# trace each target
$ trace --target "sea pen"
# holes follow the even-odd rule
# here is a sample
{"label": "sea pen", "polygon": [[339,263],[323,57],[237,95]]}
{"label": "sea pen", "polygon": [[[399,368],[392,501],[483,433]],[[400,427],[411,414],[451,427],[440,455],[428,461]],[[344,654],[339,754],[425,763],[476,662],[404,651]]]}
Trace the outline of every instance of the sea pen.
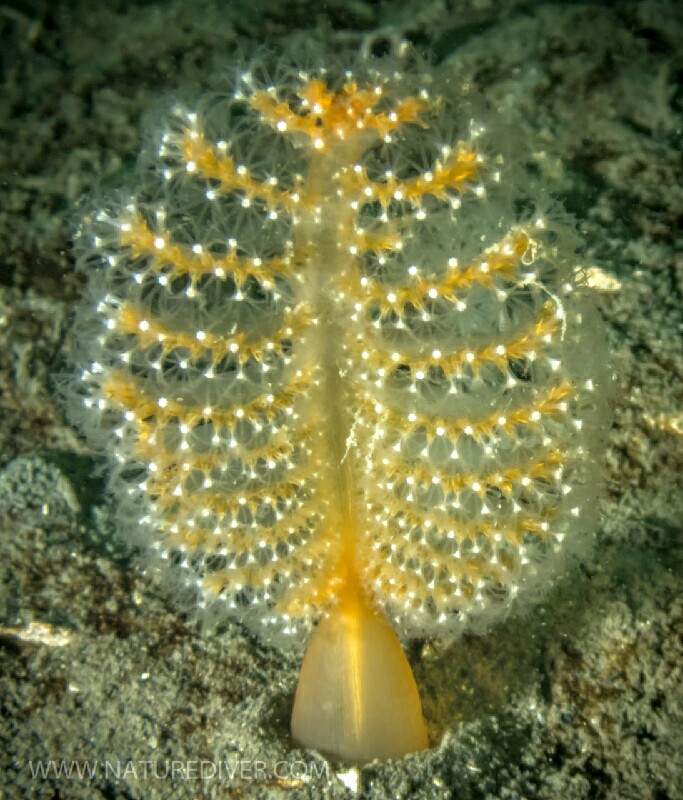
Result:
{"label": "sea pen", "polygon": [[565,552],[576,551],[595,518],[604,376],[599,320],[585,296],[572,231],[505,146],[500,128],[469,114],[460,94],[443,76],[402,69],[396,62],[366,61],[349,68],[277,64],[270,72],[259,60],[238,71],[227,92],[208,95],[192,107],[177,105],[137,172],[133,191],[87,216],[78,239],[79,262],[93,273],[76,325],[76,357],[80,368],[71,415],[112,458],[112,486],[121,498],[122,514],[172,571],[178,566],[205,603],[218,604],[271,639],[282,633],[298,638],[319,620],[304,660],[291,721],[294,739],[344,760],[396,757],[428,746],[417,689],[397,635],[452,634],[470,624],[486,625],[519,594],[548,584]]}

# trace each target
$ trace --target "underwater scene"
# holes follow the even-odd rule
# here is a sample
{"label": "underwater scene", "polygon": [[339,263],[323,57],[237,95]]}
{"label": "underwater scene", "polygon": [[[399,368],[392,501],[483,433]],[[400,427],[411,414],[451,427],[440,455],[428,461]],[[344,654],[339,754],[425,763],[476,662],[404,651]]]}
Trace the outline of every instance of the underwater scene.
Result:
{"label": "underwater scene", "polygon": [[683,786],[683,264],[680,259],[683,11],[675,2],[555,3],[514,0],[286,1],[10,2],[1,5],[0,180],[0,614],[2,790],[10,798],[385,798],[677,800]]}

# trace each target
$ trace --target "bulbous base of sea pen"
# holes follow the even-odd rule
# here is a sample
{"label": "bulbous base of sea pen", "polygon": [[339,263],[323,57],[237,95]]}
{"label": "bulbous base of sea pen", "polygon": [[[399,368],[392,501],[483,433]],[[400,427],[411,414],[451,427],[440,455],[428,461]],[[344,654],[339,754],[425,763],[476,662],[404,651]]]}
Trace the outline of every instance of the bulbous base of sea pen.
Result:
{"label": "bulbous base of sea pen", "polygon": [[313,635],[302,665],[294,705],[291,727],[293,737],[297,742],[343,762],[365,763],[375,759],[396,758],[428,748],[428,744],[419,695],[411,669],[396,634],[384,616],[369,604],[361,592],[353,590],[320,622]]}

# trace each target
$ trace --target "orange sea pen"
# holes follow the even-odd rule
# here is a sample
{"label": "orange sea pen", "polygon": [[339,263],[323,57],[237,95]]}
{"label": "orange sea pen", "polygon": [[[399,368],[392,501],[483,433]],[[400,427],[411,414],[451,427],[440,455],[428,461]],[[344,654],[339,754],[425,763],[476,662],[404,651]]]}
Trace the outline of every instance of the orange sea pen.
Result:
{"label": "orange sea pen", "polygon": [[576,549],[594,518],[604,379],[598,322],[581,286],[572,233],[520,167],[513,165],[495,125],[478,124],[445,79],[366,61],[352,70],[281,68],[276,82],[259,76],[259,64],[236,77],[229,96],[206,96],[194,110],[176,106],[154,152],[142,166],[134,194],[86,218],[79,239],[79,260],[97,267],[75,328],[80,374],[73,416],[112,456],[113,483],[128,514],[162,560],[180,562],[203,603],[216,603],[272,638],[314,630],[301,672],[292,719],[293,738],[341,760],[356,761],[400,756],[428,746],[417,689],[398,637],[453,632],[478,621],[486,625],[521,592],[546,584],[562,554]]}

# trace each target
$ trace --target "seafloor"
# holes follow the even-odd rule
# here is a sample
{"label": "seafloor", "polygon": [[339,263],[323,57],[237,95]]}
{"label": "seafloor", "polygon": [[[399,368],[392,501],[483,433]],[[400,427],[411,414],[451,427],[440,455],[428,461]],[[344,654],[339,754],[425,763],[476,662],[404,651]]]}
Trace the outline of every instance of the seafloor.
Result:
{"label": "seafloor", "polygon": [[[18,2],[0,2],[0,558],[1,786],[5,797],[68,798],[322,797],[415,798],[602,798],[672,800],[683,797],[683,650],[682,495],[683,261],[679,230],[682,222],[683,6],[676,2],[544,3],[527,0],[408,0],[397,2],[282,0],[224,3],[202,0]],[[554,191],[577,217],[585,266],[593,267],[617,379],[602,520],[593,557],[568,571],[538,606],[524,609],[482,637],[470,636],[450,645],[424,641],[410,651],[424,706],[433,749],[397,762],[343,770],[294,747],[288,736],[288,716],[297,674],[296,658],[262,644],[228,620],[215,633],[203,633],[179,613],[166,587],[129,558],[118,543],[97,459],[66,424],[56,396],[55,377],[68,369],[67,330],[83,281],[74,273],[70,241],[82,197],[121,181],[138,151],[142,117],[164,91],[203,80],[240,52],[262,43],[276,49],[314,42],[321,52],[390,51],[402,38],[428,50],[519,129]],[[57,776],[47,760],[62,761],[95,774]],[[225,766],[222,777],[210,776],[219,761]],[[42,759],[48,775],[32,775]]]}

